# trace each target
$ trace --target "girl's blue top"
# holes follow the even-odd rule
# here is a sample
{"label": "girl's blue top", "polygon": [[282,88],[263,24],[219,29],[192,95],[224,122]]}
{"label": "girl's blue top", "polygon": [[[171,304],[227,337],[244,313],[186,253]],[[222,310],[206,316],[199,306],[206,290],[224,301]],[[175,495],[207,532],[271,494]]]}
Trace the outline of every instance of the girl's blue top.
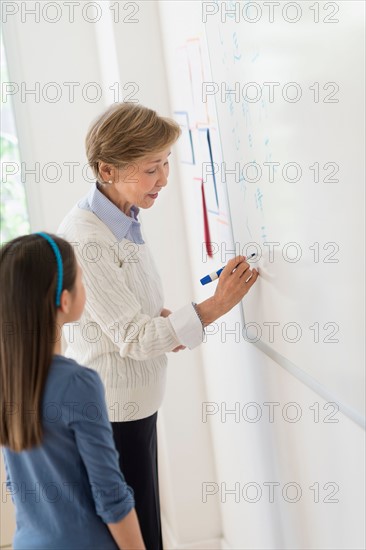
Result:
{"label": "girl's blue top", "polygon": [[[54,355],[45,387],[42,403],[42,421],[44,436],[41,446],[17,453],[3,447],[7,477],[7,498],[12,498],[16,508],[16,531],[13,542],[14,550],[41,549],[53,550],[90,549],[106,550],[118,548],[105,523],[116,523],[127,515],[134,506],[133,491],[126,483],[119,468],[118,457],[106,408],[103,385],[99,376],[96,372],[60,355]],[[35,411],[23,411],[25,423],[29,417]]]}

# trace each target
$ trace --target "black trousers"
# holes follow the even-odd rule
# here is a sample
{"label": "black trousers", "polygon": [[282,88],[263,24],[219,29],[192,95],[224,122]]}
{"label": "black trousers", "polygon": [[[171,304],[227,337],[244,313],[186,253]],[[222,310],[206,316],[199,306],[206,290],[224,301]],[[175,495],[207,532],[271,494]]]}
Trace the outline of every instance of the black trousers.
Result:
{"label": "black trousers", "polygon": [[116,447],[119,454],[119,465],[128,485],[134,490],[136,511],[145,545],[147,550],[163,550],[161,530],[160,508],[157,463],[157,433],[156,429],[157,413],[149,417],[139,420],[124,422],[111,422]]}

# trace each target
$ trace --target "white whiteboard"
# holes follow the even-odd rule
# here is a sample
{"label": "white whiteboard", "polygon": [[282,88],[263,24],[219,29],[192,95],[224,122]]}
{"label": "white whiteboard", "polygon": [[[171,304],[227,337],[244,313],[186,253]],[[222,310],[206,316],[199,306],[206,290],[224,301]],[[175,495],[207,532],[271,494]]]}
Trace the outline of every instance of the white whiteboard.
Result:
{"label": "white whiteboard", "polygon": [[[226,185],[234,240],[245,253],[261,251],[261,258],[253,264],[260,267],[261,278],[243,302],[244,318],[248,328],[247,337],[281,364],[303,373],[328,395],[349,409],[353,418],[364,413],[364,183],[365,179],[364,158],[364,26],[365,10],[363,1],[342,2],[297,2],[298,9],[282,12],[286,1],[277,6],[272,23],[264,2],[210,2],[211,15],[204,18],[213,84],[202,91],[211,90],[215,97],[222,152],[227,171],[239,167],[239,174],[226,174]],[[239,5],[240,14],[225,18],[223,4],[229,9]],[[225,168],[222,164],[216,177],[225,180]],[[228,90],[236,90],[239,94],[224,94]]]}
{"label": "white whiteboard", "polygon": [[[363,30],[364,8],[363,2],[302,2],[300,20],[292,25],[282,17],[283,6],[299,4],[282,2],[276,10],[273,23],[269,23],[267,2],[163,2],[159,3],[172,109],[184,132],[178,144],[185,199],[191,220],[186,228],[195,276],[202,277],[225,264],[234,238],[237,253],[252,251],[249,242],[257,242],[261,249],[260,280],[242,302],[243,315],[242,324],[250,327],[249,338],[254,342],[260,329],[259,340],[253,344],[329,401],[337,401],[342,411],[363,426],[364,380],[363,254],[364,162],[364,104]],[[200,180],[208,151],[203,149],[205,129],[210,129],[214,160],[218,165],[216,179],[219,207],[209,178],[204,182],[211,239],[223,250],[207,261],[202,251],[204,236]],[[262,96],[258,102],[221,98],[221,89],[234,89],[237,81],[242,94],[245,84],[254,82],[261,86]],[[255,162],[262,167],[262,178],[257,182],[240,180],[229,174],[223,183],[222,161],[230,171],[248,164],[247,179],[254,177],[249,164]],[[237,5],[249,20],[257,15],[255,4],[263,10],[256,24],[224,16],[223,4],[233,11]],[[299,262],[285,261],[281,253],[287,247],[289,258],[296,250],[293,241],[301,247]],[[297,165],[303,171],[298,182],[285,181],[281,171],[287,163],[287,180],[292,179]],[[267,181],[270,162],[277,164],[273,182]],[[268,245],[276,242],[274,261],[270,261]],[[289,101],[300,87],[302,94],[301,101]],[[270,102],[268,82],[273,82],[274,101]],[[203,286],[200,299],[207,298],[211,290]],[[217,90],[204,101],[204,90]],[[287,7],[286,18],[293,18],[296,13]],[[249,95],[259,87],[246,87]],[[288,102],[283,99],[282,92],[288,93]],[[285,84],[297,82],[298,87]]]}

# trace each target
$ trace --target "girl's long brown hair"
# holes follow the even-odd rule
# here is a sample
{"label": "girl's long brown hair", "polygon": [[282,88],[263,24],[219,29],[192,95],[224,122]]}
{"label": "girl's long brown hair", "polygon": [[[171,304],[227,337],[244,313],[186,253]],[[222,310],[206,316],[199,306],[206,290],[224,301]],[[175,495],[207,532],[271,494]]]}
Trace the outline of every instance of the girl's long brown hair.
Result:
{"label": "girl's long brown hair", "polygon": [[[0,381],[1,385],[0,422],[0,444],[8,447],[14,451],[21,451],[41,444],[43,435],[41,419],[42,397],[47,377],[53,356],[55,342],[61,337],[61,327],[57,326],[56,288],[57,278],[57,265],[55,255],[49,243],[40,235],[33,234],[15,238],[0,248],[0,286],[1,290],[0,311]],[[72,246],[65,240],[53,234],[49,234],[55,241],[60,251],[63,263],[63,281],[62,290],[66,289],[73,293],[77,271],[77,264]]]}

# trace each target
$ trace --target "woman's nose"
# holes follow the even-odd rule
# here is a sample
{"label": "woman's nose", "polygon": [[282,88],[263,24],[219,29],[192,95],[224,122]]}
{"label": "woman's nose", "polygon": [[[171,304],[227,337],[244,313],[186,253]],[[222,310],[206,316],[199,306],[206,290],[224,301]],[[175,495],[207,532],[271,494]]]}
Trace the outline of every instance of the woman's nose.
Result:
{"label": "woman's nose", "polygon": [[166,176],[161,176],[163,177],[160,177],[157,183],[158,186],[161,187],[165,187],[167,184],[168,180]]}
{"label": "woman's nose", "polygon": [[166,185],[168,181],[168,176],[165,172],[164,170],[163,170],[159,172],[159,175],[157,183],[158,186],[162,187],[166,186]]}

